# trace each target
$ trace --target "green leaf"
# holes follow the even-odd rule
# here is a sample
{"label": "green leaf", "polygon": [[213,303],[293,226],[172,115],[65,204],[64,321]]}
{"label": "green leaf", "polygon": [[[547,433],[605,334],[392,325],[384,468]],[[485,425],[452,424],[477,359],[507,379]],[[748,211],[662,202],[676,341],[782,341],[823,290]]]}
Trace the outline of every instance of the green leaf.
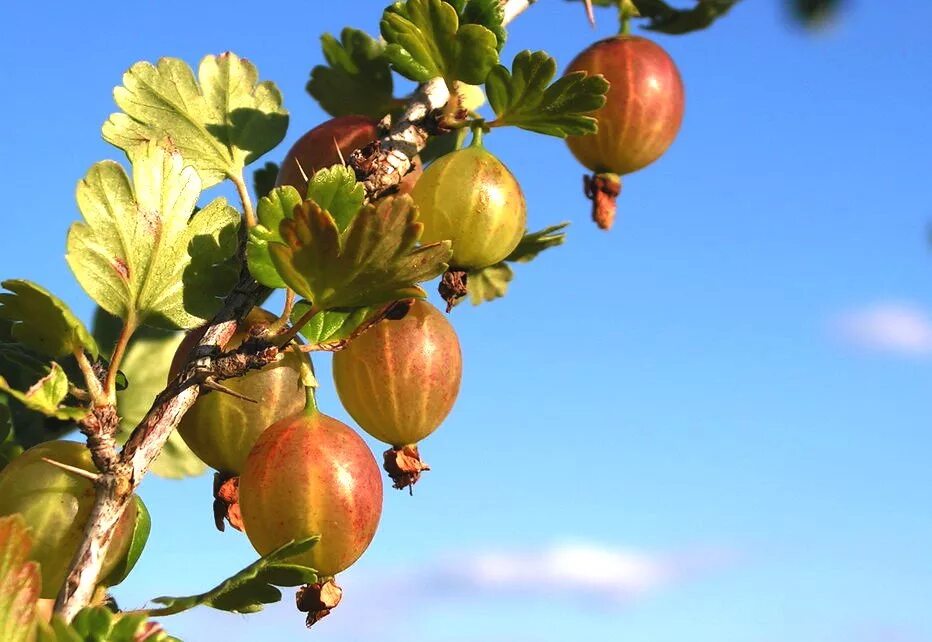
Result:
{"label": "green leaf", "polygon": [[22,516],[17,514],[0,518],[0,640],[7,642],[33,642],[35,636],[38,617],[37,606],[41,591],[41,579],[38,563],[29,560],[32,543],[28,528]]}
{"label": "green leaf", "polygon": [[279,230],[280,223],[287,218],[291,218],[294,210],[302,201],[302,197],[293,186],[283,186],[273,189],[267,196],[260,198],[257,208],[258,224],[249,230],[246,253],[250,273],[261,284],[271,288],[282,288],[286,287],[273,262],[269,253],[269,243],[282,242]]}
{"label": "green leaf", "polygon": [[[707,28],[719,18],[725,15],[740,0],[698,0],[693,8],[687,9],[676,9],[664,0],[632,0],[639,14],[639,18],[648,19],[645,29],[677,35]],[[619,0],[592,0],[593,6],[608,7],[619,7]],[[793,0],[798,4],[833,4],[838,0]],[[577,2],[584,0],[569,0]]]}
{"label": "green leaf", "polygon": [[[0,459],[8,462],[24,449],[45,441],[56,439],[75,428],[73,422],[48,417],[25,406],[10,395],[0,392],[0,407],[5,408],[4,415],[8,414],[13,433],[4,441],[0,440]],[[21,344],[0,342],[0,376],[6,380],[7,386],[20,390],[28,389],[38,380],[48,375],[50,370],[40,357]],[[0,460],[0,469],[4,464]]]}
{"label": "green leaf", "polygon": [[329,212],[336,223],[339,230],[343,232],[361,208],[366,197],[364,185],[357,181],[355,173],[351,168],[339,165],[316,171],[309,182],[307,198],[313,201],[321,208]]}
{"label": "green leaf", "polygon": [[515,249],[505,260],[509,262],[527,263],[534,259],[544,250],[564,244],[567,235],[563,230],[569,226],[569,222],[564,222],[533,233],[526,233]]}
{"label": "green leaf", "polygon": [[503,65],[496,66],[490,73],[486,83],[488,99],[497,117],[495,125],[511,125],[535,132],[561,137],[594,133],[597,129],[597,121],[588,114],[602,107],[610,84],[600,75],[590,76],[583,72],[570,73],[549,84],[557,72],[556,61],[544,51],[532,52],[526,50],[519,53],[514,59],[511,73]]}
{"label": "green leaf", "polygon": [[0,472],[9,463],[23,452],[23,447],[16,441],[13,429],[13,423],[12,412],[8,405],[9,401],[6,395],[2,394],[0,397]]}
{"label": "green leaf", "polygon": [[177,153],[152,140],[133,152],[134,177],[132,183],[119,164],[110,161],[98,162],[78,185],[77,200],[85,221],[73,224],[68,235],[67,260],[82,287],[102,307],[119,318],[171,328],[192,328],[202,324],[216,312],[238,275],[235,256],[238,243],[239,214],[221,197],[191,216],[201,191],[201,182],[196,171]]}
{"label": "green leaf", "polygon": [[478,305],[484,302],[489,302],[504,296],[514,275],[513,271],[508,264],[503,261],[475,272],[469,272],[467,283],[467,291],[472,305]]}
{"label": "green leaf", "polygon": [[457,79],[470,84],[483,84],[491,68],[498,62],[498,40],[493,32],[478,24],[461,24],[456,8],[443,0],[408,0],[395,3],[386,9],[381,20],[381,32],[387,43],[386,55],[398,72],[412,80],[422,82],[441,76],[449,83]]}
{"label": "green leaf", "polygon": [[[340,341],[350,336],[366,319],[372,311],[371,307],[327,310],[316,314],[301,328],[300,333],[307,341],[312,346]],[[311,309],[311,303],[307,301],[298,301],[290,318],[294,324],[305,314]]]}
{"label": "green leaf", "polygon": [[141,642],[181,642],[164,632],[158,624],[149,620],[145,613],[115,613],[106,606],[95,606],[82,608],[69,625],[57,615],[52,618],[51,626],[46,626],[36,642]]}
{"label": "green leaf", "polygon": [[279,167],[276,163],[270,162],[266,162],[263,167],[254,170],[253,177],[253,184],[257,200],[269,194],[274,189],[279,171]]}
{"label": "green leaf", "polygon": [[242,613],[253,613],[262,609],[264,605],[281,600],[281,592],[274,586],[296,586],[317,581],[316,571],[306,567],[288,563],[287,559],[305,552],[318,542],[319,536],[309,538],[288,543],[252,564],[206,593],[187,597],[160,597],[152,600],[165,606],[159,613],[174,614],[202,605],[221,610]]}
{"label": "green leaf", "polygon": [[0,283],[8,292],[0,292],[0,317],[12,322],[11,333],[16,340],[41,354],[55,358],[61,358],[79,352],[87,352],[91,359],[96,359],[99,351],[96,343],[82,322],[76,317],[65,303],[40,286],[26,280],[8,280]]}
{"label": "green leaf", "polygon": [[306,90],[333,117],[348,115],[365,115],[379,120],[394,107],[393,84],[389,62],[385,55],[385,44],[356,29],[347,28],[342,31],[339,41],[330,34],[324,34],[321,39],[324,56],[328,66],[320,65],[313,68]]}
{"label": "green leaf", "polygon": [[280,274],[289,287],[322,310],[368,306],[406,298],[425,298],[425,292],[415,284],[434,278],[444,272],[451,254],[449,241],[416,247],[423,227],[417,220],[417,211],[408,195],[382,199],[378,204],[365,206],[342,234],[332,216],[311,201],[306,201],[295,210],[293,219],[284,219],[279,227],[283,242],[269,244],[272,259]]}
{"label": "green leaf", "polygon": [[834,17],[843,4],[843,0],[789,0],[791,10],[796,18],[807,27],[818,27],[826,24]]}
{"label": "green leaf", "polygon": [[134,494],[133,498],[135,502],[137,511],[130,542],[126,555],[101,583],[107,586],[115,586],[119,584],[130,574],[142,553],[144,549],[151,531],[151,515],[140,497]]}
{"label": "green leaf", "polygon": [[[120,417],[119,429],[116,436],[122,444],[149,411],[157,395],[167,384],[171,362],[183,338],[182,334],[145,326],[136,331],[127,347],[121,366],[128,380],[127,388],[117,393],[117,406]],[[150,472],[161,477],[176,479],[204,474],[206,466],[190,449],[177,432],[172,432],[162,450],[151,466]],[[112,345],[121,325],[119,320],[98,308],[94,321],[94,335],[102,345]]]}
{"label": "green leaf", "polygon": [[496,36],[499,53],[504,46],[507,39],[507,31],[503,23],[504,18],[503,3],[499,0],[449,0],[457,9],[461,24],[476,24],[486,27]]}
{"label": "green leaf", "polygon": [[514,276],[513,270],[508,263],[528,263],[537,257],[540,253],[549,248],[561,245],[565,242],[565,235],[563,231],[570,223],[564,222],[533,233],[526,233],[515,249],[504,261],[474,272],[469,273],[467,281],[467,289],[471,302],[475,305],[492,301],[505,295]]}
{"label": "green leaf", "polygon": [[140,142],[169,138],[198,172],[205,189],[229,177],[240,177],[244,167],[275,147],[284,137],[288,123],[287,111],[283,107],[280,92],[272,82],[257,82],[258,74],[254,65],[232,53],[225,53],[218,56],[207,56],[200,62],[197,81],[190,67],[178,58],[162,58],[154,65],[147,62],[135,63],[123,77],[123,86],[114,89],[114,99],[123,112],[112,114],[103,127],[104,139],[130,154]]}
{"label": "green leaf", "polygon": [[86,416],[89,411],[85,408],[68,407],[61,405],[68,393],[68,379],[65,373],[57,363],[52,362],[49,373],[24,392],[17,391],[9,385],[5,378],[0,377],[0,390],[6,393],[20,402],[29,409],[47,416],[63,420],[79,420]]}

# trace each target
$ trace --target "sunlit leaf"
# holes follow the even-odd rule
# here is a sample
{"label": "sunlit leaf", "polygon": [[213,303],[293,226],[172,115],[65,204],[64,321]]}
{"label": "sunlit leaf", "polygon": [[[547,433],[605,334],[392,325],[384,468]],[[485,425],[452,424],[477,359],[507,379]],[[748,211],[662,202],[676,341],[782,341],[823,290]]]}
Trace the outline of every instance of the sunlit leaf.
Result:
{"label": "sunlit leaf", "polygon": [[385,10],[381,23],[381,33],[388,44],[386,55],[399,73],[415,81],[423,82],[435,77],[442,77],[449,82],[460,80],[470,84],[481,84],[498,60],[498,40],[493,32],[480,24],[462,24],[455,6],[441,0],[406,0],[393,4]]}
{"label": "sunlit leaf", "polygon": [[511,125],[535,132],[561,137],[594,133],[597,129],[597,121],[588,114],[603,106],[609,83],[600,75],[591,76],[582,71],[567,74],[551,84],[557,70],[556,61],[545,52],[522,51],[515,57],[511,71],[500,65],[493,68],[486,82],[488,100],[496,115],[496,124]]}
{"label": "sunlit leaf", "polygon": [[201,191],[201,182],[197,173],[178,152],[151,140],[133,153],[133,182],[119,164],[109,161],[98,163],[78,185],[77,200],[85,221],[73,224],[69,232],[67,260],[81,285],[94,301],[115,316],[164,327],[194,328],[213,316],[238,275],[235,256],[240,215],[222,198],[216,199],[191,217]]}
{"label": "sunlit leaf", "polygon": [[136,63],[123,75],[123,85],[114,90],[115,101],[124,112],[112,114],[103,127],[103,135],[106,140],[130,154],[135,147],[145,141],[169,138],[188,162],[198,170],[205,189],[229,177],[241,176],[243,167],[273,148],[282,140],[287,129],[288,117],[279,91],[271,81],[258,82],[258,72],[252,63],[231,53],[206,56],[199,64],[197,81],[192,70],[183,60],[162,57],[155,65],[147,62]]}
{"label": "sunlit leaf", "polygon": [[21,515],[14,514],[6,517],[0,517],[0,639],[4,642],[32,642],[35,636],[38,615],[37,608],[41,590],[41,577],[38,564],[29,560],[32,543],[27,526]]}
{"label": "sunlit leaf", "polygon": [[408,195],[385,198],[376,205],[367,205],[355,217],[347,229],[342,233],[331,215],[311,201],[306,201],[295,210],[293,218],[283,220],[280,227],[283,243],[271,243],[269,247],[276,268],[288,286],[322,310],[361,307],[407,298],[424,298],[425,293],[416,283],[432,279],[445,271],[451,254],[450,243],[446,241],[417,247],[423,226],[417,222],[417,211]]}
{"label": "sunlit leaf", "polygon": [[89,411],[85,408],[70,407],[62,405],[69,391],[67,375],[57,363],[51,362],[49,373],[25,391],[19,391],[10,386],[4,377],[0,377],[0,391],[4,392],[17,400],[29,409],[47,416],[63,420],[79,420],[86,416]]}

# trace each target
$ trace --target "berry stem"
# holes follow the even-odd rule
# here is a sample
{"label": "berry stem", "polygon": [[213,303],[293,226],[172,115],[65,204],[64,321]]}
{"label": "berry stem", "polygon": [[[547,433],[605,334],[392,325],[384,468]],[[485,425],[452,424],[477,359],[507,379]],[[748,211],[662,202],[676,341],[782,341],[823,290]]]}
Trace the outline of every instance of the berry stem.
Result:
{"label": "berry stem", "polygon": [[116,343],[113,350],[109,366],[104,384],[104,392],[109,403],[115,405],[116,379],[129,342],[138,325],[131,315],[124,323]]}
{"label": "berry stem", "polygon": [[242,173],[230,177],[230,179],[235,185],[243,207],[244,213],[244,219],[248,228],[252,228],[257,225],[257,221],[251,198]]}

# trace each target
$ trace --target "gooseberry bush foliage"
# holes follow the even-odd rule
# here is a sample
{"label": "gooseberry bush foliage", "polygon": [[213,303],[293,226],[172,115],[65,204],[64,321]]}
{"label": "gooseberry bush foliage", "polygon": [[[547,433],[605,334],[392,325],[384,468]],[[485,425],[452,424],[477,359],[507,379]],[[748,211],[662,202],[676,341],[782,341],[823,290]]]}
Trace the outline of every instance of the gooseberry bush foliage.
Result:
{"label": "gooseberry bush foliage", "polygon": [[[332,118],[301,137],[291,150],[278,150],[289,124],[281,92],[248,61],[231,52],[206,56],[195,69],[173,57],[131,65],[113,94],[118,110],[103,122],[102,134],[126,159],[97,162],[77,184],[79,219],[67,232],[67,262],[81,287],[99,308],[90,329],[57,296],[27,279],[4,280],[0,297],[0,639],[7,641],[172,640],[155,619],[199,606],[250,614],[282,598],[281,587],[298,587],[297,604],[310,625],[327,615],[342,598],[334,577],[357,560],[376,535],[382,508],[383,472],[358,432],[317,409],[312,354],[331,350],[338,396],[360,429],[388,446],[381,461],[395,488],[410,490],[428,469],[417,446],[442,424],[459,394],[463,355],[449,313],[466,296],[477,306],[507,294],[514,267],[564,242],[566,223],[528,231],[526,201],[517,178],[494,154],[496,129],[516,126],[529,134],[563,138],[587,170],[586,187],[599,226],[610,228],[623,175],[639,170],[663,154],[679,130],[685,99],[679,71],[660,45],[630,33],[632,21],[658,32],[678,34],[705,28],[735,3],[704,0],[682,11],[657,0],[597,2],[619,8],[621,34],[587,48],[559,78],[557,62],[544,51],[529,49],[502,60],[509,22],[531,6],[530,0],[402,0],[384,9],[378,39],[356,29],[321,36],[325,63],[312,68],[306,90]],[[200,474],[215,469],[213,513],[218,527],[243,531],[261,557],[199,596],[156,597],[148,609],[121,612],[106,593],[131,573],[153,526],[136,489],[147,471],[172,479]],[[448,308],[443,312],[426,301],[425,284],[435,280]],[[210,196],[209,189],[227,180],[236,188],[237,202]],[[395,96],[396,74],[419,84],[412,96]],[[276,289],[285,292],[281,309],[261,308]]]}

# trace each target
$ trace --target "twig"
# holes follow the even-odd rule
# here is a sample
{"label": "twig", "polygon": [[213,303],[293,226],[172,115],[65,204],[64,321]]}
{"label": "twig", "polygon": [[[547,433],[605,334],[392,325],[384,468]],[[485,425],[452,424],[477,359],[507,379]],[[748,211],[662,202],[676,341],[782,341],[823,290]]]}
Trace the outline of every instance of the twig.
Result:
{"label": "twig", "polygon": [[[235,333],[238,323],[269,292],[244,271],[238,284],[227,298],[224,307],[214,318],[180,374],[155,400],[149,412],[132,433],[117,458],[107,461],[95,483],[95,501],[84,532],[83,539],[72,560],[67,578],[56,600],[55,611],[68,622],[91,601],[115,527],[152,462],[161,451],[167,439],[199,395],[203,381],[210,376],[216,381],[240,375],[249,369],[278,356],[278,348],[257,342],[246,342],[236,351],[227,355],[217,354]],[[411,158],[422,150],[431,134],[436,132],[436,113],[445,106],[451,95],[443,79],[434,79],[421,86],[409,103],[397,125],[384,137],[375,143],[353,153],[350,161],[371,200],[394,188],[411,167]],[[242,199],[247,226],[256,224],[255,215],[243,177],[231,177]],[[531,5],[534,0],[508,0],[504,3],[505,23],[509,22]],[[108,407],[113,417],[103,416],[97,427],[93,425],[82,427],[90,442],[96,431],[107,431],[116,416],[115,408]]]}
{"label": "twig", "polygon": [[243,206],[245,223],[248,228],[256,227],[257,221],[252,202],[249,192],[242,174],[236,176],[231,176],[230,179],[235,186]]}
{"label": "twig", "polygon": [[123,325],[112,354],[104,385],[104,389],[108,402],[112,404],[115,403],[116,381],[118,371],[130,339],[135,331],[136,327],[136,322],[132,319],[128,319]]}

